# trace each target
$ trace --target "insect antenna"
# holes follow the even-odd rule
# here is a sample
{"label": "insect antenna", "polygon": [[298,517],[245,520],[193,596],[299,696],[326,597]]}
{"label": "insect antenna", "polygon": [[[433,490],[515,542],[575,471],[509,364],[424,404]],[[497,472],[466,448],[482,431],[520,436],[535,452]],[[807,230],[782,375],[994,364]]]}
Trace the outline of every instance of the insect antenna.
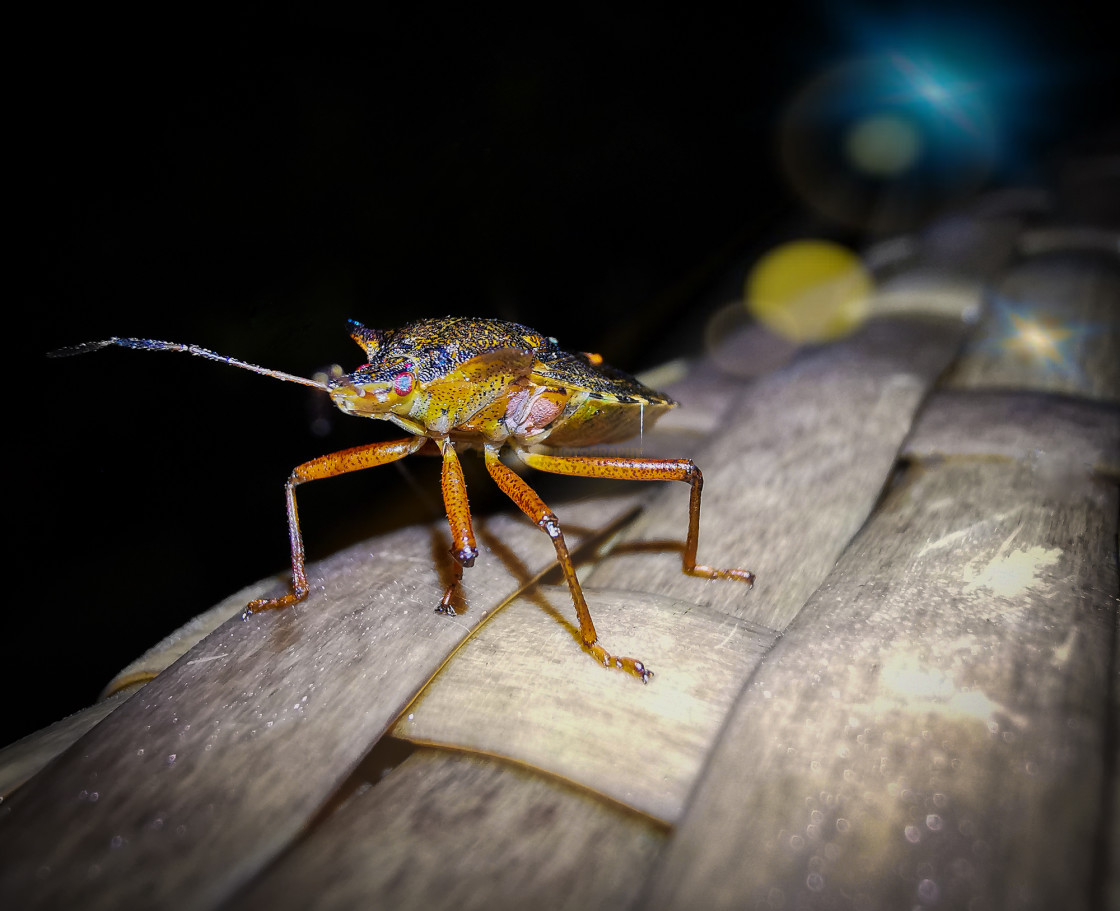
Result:
{"label": "insect antenna", "polygon": [[187,345],[165,341],[149,339],[113,337],[105,340],[88,342],[55,350],[47,353],[49,357],[63,357],[83,354],[99,350],[113,345],[141,350],[182,352],[216,361],[231,366],[247,369],[260,374],[281,380],[307,385],[329,393],[330,388],[326,383],[263,367],[214,352],[196,345]]}

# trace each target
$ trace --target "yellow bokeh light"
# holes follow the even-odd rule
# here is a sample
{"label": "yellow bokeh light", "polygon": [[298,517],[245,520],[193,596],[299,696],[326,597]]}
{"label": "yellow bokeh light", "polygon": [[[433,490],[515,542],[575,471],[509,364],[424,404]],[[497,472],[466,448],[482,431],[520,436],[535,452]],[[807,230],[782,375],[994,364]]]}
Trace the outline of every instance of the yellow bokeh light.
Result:
{"label": "yellow bokeh light", "polygon": [[803,240],[784,244],[762,257],[751,270],[746,283],[746,306],[754,317],[773,332],[798,343],[817,343],[829,341],[851,333],[866,319],[873,285],[871,277],[857,256],[845,247],[829,241]]}
{"label": "yellow bokeh light", "polygon": [[918,158],[921,146],[920,134],[909,121],[897,116],[884,114],[864,118],[856,122],[846,134],[844,144],[847,156],[856,169],[876,178],[890,178],[899,176],[910,169]]}

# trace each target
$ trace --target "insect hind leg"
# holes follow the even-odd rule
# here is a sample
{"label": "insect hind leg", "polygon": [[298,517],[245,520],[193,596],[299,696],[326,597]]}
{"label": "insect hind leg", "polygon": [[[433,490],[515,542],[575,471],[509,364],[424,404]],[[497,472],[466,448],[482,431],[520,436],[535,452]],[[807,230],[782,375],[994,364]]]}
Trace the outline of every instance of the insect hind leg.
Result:
{"label": "insect hind leg", "polygon": [[720,569],[697,562],[700,510],[703,481],[702,473],[690,459],[657,459],[599,456],[556,456],[517,450],[518,457],[527,465],[539,470],[562,475],[624,480],[655,481],[682,481],[690,484],[688,532],[682,551],[682,570],[685,574],[702,578],[737,580],[753,587],[755,576],[752,571],[740,569]]}
{"label": "insect hind leg", "polygon": [[597,661],[607,667],[616,667],[638,677],[646,683],[653,674],[639,659],[615,656],[606,651],[598,642],[597,633],[557,518],[536,492],[520,477],[501,462],[496,447],[487,446],[485,450],[485,463],[488,471],[501,490],[532,520],[551,538],[575,607],[580,626],[580,634],[583,646]]}

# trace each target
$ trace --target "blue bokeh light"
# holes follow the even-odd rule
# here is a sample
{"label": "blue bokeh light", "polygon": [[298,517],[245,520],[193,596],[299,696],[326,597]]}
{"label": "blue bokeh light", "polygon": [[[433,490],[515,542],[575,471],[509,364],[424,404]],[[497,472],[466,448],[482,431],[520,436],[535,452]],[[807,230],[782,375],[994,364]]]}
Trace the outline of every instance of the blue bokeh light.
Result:
{"label": "blue bokeh light", "polygon": [[851,4],[831,5],[822,11],[853,57],[885,57],[892,61],[896,73],[882,84],[884,100],[900,103],[932,129],[959,129],[959,142],[987,126],[993,154],[993,169],[1012,175],[1038,165],[1041,143],[1066,137],[1095,95],[1108,98],[1101,81],[1108,77],[1100,61],[1076,48],[1085,41],[1084,25],[1058,7],[1050,11],[1039,7],[985,8],[983,4],[969,3],[958,9],[948,2],[934,8],[909,10],[891,14],[871,13]]}
{"label": "blue bokeh light", "polygon": [[779,134],[779,153],[794,190],[814,209],[832,219],[858,228],[889,231],[911,226],[974,193],[992,180],[1033,179],[1035,167],[1045,164],[1038,138],[1066,139],[1060,122],[1070,111],[1063,103],[1076,83],[1076,73],[1060,49],[1041,44],[1048,30],[1023,15],[996,12],[943,10],[875,18],[847,8],[831,11],[848,48],[848,56],[818,69],[789,102]]}

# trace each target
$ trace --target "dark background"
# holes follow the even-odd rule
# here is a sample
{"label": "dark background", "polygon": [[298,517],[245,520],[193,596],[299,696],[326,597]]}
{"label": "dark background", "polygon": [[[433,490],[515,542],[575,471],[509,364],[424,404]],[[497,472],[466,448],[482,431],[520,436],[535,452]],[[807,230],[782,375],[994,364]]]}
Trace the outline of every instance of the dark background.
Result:
{"label": "dark background", "polygon": [[[397,435],[390,425],[345,419],[315,392],[186,357],[112,349],[76,359],[46,359],[49,349],[117,334],[189,342],[303,376],[335,361],[350,370],[363,359],[344,331],[347,317],[388,328],[421,316],[459,314],[513,318],[632,371],[699,349],[705,311],[732,297],[752,256],[787,236],[827,236],[859,244],[871,229],[815,216],[789,189],[775,152],[776,125],[808,81],[842,61],[899,47],[940,52],[984,82],[1002,143],[980,186],[1047,182],[1052,164],[1080,144],[1098,142],[1115,119],[1110,30],[1087,11],[909,5],[883,12],[865,5],[787,3],[721,16],[702,10],[631,14],[566,5],[516,18],[483,9],[308,18],[270,10],[191,22],[139,11],[30,22],[19,33],[9,124],[17,289],[8,310],[12,387],[6,450],[9,515],[1,744],[90,703],[113,673],[161,637],[241,586],[284,569],[288,559],[281,487],[293,464],[330,450]],[[401,474],[390,468],[301,491],[301,513],[312,560],[369,533],[438,514],[437,492],[400,510]],[[473,483],[472,503],[487,509],[487,486]],[[935,213],[939,200],[921,200],[914,221]]]}

